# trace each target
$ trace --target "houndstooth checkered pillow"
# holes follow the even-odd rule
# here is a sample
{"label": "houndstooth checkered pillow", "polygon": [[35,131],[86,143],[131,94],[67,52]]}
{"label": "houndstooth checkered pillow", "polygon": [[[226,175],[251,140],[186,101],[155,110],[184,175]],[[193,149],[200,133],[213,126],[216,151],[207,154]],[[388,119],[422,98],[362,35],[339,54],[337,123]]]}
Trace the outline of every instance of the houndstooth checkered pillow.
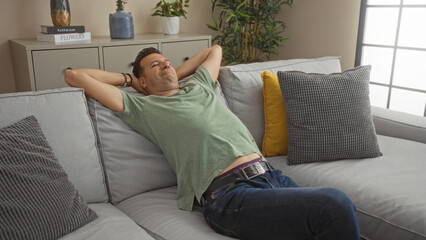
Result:
{"label": "houndstooth checkered pillow", "polygon": [[328,74],[310,74],[292,71],[278,73],[279,82],[286,107],[289,140],[288,165],[331,160],[368,158],[377,157],[383,155],[380,151],[371,115],[369,95],[369,77],[371,66],[362,66],[342,73]]}
{"label": "houndstooth checkered pillow", "polygon": [[90,209],[69,180],[65,172],[52,151],[35,117],[31,116],[0,130],[0,239],[38,239],[43,240],[56,239],[76,229],[97,218],[96,213]]}

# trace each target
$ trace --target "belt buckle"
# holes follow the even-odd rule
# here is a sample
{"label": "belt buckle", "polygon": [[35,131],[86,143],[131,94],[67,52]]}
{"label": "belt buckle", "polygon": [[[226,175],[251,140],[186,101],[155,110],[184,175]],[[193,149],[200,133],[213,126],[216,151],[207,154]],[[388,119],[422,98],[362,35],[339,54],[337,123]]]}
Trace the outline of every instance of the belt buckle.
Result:
{"label": "belt buckle", "polygon": [[[266,172],[264,168],[263,168],[259,162],[257,162],[252,165],[246,167],[242,169],[242,171],[244,175],[247,178],[245,179],[250,179],[258,176],[265,173]],[[257,171],[257,173],[251,176],[248,176],[246,172],[246,169],[252,167],[253,165],[254,167]]]}

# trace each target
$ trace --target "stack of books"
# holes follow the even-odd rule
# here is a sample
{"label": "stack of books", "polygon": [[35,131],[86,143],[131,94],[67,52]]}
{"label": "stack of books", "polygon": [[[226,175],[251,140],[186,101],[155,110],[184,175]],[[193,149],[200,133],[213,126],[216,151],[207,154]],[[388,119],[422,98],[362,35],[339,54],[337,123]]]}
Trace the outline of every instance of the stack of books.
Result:
{"label": "stack of books", "polygon": [[41,31],[36,35],[37,41],[42,41],[58,43],[76,42],[87,41],[91,39],[91,32],[85,32],[85,27],[80,25],[70,26],[58,26],[41,25]]}

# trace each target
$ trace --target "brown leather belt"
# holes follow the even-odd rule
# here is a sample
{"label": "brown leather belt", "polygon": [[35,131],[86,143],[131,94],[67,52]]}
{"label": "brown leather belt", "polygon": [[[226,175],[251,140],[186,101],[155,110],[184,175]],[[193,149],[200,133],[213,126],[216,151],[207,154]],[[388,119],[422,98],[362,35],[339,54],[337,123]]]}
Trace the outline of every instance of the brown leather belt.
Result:
{"label": "brown leather belt", "polygon": [[224,186],[232,184],[235,180],[240,179],[251,179],[255,177],[259,176],[269,171],[273,171],[275,169],[267,162],[262,161],[260,162],[256,162],[252,164],[247,166],[242,169],[231,174],[225,177],[217,179],[212,182],[204,193],[203,196],[205,198],[209,196],[216,190]]}

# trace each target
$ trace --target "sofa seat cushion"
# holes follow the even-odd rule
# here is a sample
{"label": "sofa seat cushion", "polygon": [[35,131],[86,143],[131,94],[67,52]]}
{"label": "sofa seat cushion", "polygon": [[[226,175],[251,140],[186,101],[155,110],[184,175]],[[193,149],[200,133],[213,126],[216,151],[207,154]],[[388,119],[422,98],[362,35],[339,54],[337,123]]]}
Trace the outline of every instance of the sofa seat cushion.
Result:
{"label": "sofa seat cushion", "polygon": [[383,155],[377,158],[370,158],[359,160],[352,159],[337,161],[313,163],[289,166],[285,155],[267,158],[274,167],[283,170],[284,174],[292,178],[301,187],[333,187],[346,192],[355,204],[360,225],[361,235],[368,239],[426,239],[426,189],[424,185],[426,181],[426,144],[386,136],[378,135],[378,139]]}
{"label": "sofa seat cushion", "polygon": [[59,162],[78,191],[88,203],[101,202],[106,202],[108,198],[103,171],[96,144],[96,139],[94,130],[88,113],[86,101],[83,90],[74,88],[64,88],[34,92],[28,92],[0,94],[0,128],[7,126],[30,115],[34,115],[38,121],[45,136]]}
{"label": "sofa seat cushion", "polygon": [[157,239],[204,239],[202,240],[233,239],[217,233],[208,226],[203,216],[202,210],[200,206],[194,206],[193,212],[179,210],[177,204],[177,187],[175,186],[143,193],[123,201],[116,206],[133,219],[148,232]]}
{"label": "sofa seat cushion", "polygon": [[154,239],[131,219],[113,205],[108,203],[100,203],[98,204],[89,204],[90,208],[97,212],[98,218],[82,227],[60,238],[60,240],[79,240],[83,239],[88,240],[96,240],[100,239],[105,240],[147,240]]}

